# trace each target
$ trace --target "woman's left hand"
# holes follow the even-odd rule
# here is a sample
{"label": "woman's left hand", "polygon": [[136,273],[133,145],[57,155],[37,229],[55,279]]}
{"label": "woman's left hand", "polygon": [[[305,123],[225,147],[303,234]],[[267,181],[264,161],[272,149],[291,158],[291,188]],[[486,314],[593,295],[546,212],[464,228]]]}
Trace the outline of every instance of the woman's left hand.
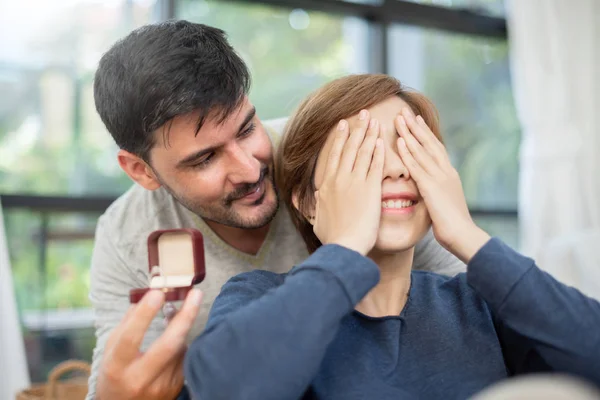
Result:
{"label": "woman's left hand", "polygon": [[431,217],[433,232],[437,240],[447,249],[467,264],[472,257],[489,239],[489,235],[477,227],[470,215],[464,195],[460,178],[456,169],[452,166],[445,148],[441,142],[436,138],[421,116],[415,117],[411,109],[405,108],[395,120],[396,129],[400,136],[398,143],[399,153],[412,178],[416,183]]}

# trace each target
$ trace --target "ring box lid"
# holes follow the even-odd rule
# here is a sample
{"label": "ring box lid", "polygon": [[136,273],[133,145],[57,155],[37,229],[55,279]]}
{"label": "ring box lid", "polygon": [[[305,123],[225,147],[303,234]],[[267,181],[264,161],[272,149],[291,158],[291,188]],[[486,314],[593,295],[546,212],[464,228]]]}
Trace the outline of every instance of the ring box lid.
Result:
{"label": "ring box lid", "polygon": [[205,268],[204,247],[202,234],[198,230],[192,229],[171,229],[154,231],[149,236],[147,242],[150,279],[148,288],[134,289],[130,291],[130,303],[137,303],[150,289],[159,289],[166,293],[166,301],[174,301],[183,300],[192,287],[203,280],[205,276]]}

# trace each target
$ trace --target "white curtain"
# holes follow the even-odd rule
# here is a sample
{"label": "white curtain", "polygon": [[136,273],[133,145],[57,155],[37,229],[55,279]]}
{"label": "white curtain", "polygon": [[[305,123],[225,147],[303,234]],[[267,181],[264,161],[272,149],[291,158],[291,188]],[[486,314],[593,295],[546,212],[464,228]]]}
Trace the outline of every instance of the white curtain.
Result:
{"label": "white curtain", "polygon": [[0,399],[13,400],[18,391],[28,386],[30,382],[22,334],[18,316],[9,257],[1,203],[0,204],[0,325]]}
{"label": "white curtain", "polygon": [[[600,232],[600,106],[600,0],[513,0],[508,3],[507,16],[510,45],[513,89],[523,134],[520,163],[520,188],[519,209],[521,229],[521,251],[537,259],[540,265],[554,275],[570,280],[569,284],[581,287],[587,277],[599,276],[600,265],[578,264],[573,253],[588,255],[583,260],[600,259],[600,243],[593,244],[588,238]],[[572,269],[579,269],[578,278],[573,278]],[[595,282],[597,291],[600,295],[600,282]]]}

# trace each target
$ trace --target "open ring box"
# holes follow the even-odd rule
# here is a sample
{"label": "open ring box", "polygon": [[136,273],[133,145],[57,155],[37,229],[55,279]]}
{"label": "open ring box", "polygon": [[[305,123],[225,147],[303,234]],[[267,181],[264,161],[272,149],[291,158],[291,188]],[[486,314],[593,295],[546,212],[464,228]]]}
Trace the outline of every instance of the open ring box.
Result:
{"label": "open ring box", "polygon": [[158,230],[151,233],[147,241],[150,278],[148,287],[130,290],[130,303],[138,303],[147,292],[154,289],[158,289],[164,291],[166,304],[178,309],[190,290],[205,278],[205,263],[203,237],[199,231],[194,229],[171,229],[169,230]]}

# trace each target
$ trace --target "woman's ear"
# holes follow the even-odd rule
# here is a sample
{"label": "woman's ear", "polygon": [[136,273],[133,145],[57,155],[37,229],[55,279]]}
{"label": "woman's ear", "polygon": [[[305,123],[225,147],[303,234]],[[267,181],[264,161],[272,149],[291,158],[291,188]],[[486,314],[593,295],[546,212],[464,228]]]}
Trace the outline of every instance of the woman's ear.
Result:
{"label": "woman's ear", "polygon": [[[315,218],[315,212],[316,210],[313,206],[311,210],[306,210],[304,211],[300,209],[299,201],[297,192],[295,190],[292,194],[292,204],[295,209],[298,210],[311,225],[314,224]],[[309,212],[304,212],[307,211]]]}
{"label": "woman's ear", "polygon": [[295,190],[292,194],[292,204],[295,209],[299,211],[299,206],[298,195],[296,191]]}

